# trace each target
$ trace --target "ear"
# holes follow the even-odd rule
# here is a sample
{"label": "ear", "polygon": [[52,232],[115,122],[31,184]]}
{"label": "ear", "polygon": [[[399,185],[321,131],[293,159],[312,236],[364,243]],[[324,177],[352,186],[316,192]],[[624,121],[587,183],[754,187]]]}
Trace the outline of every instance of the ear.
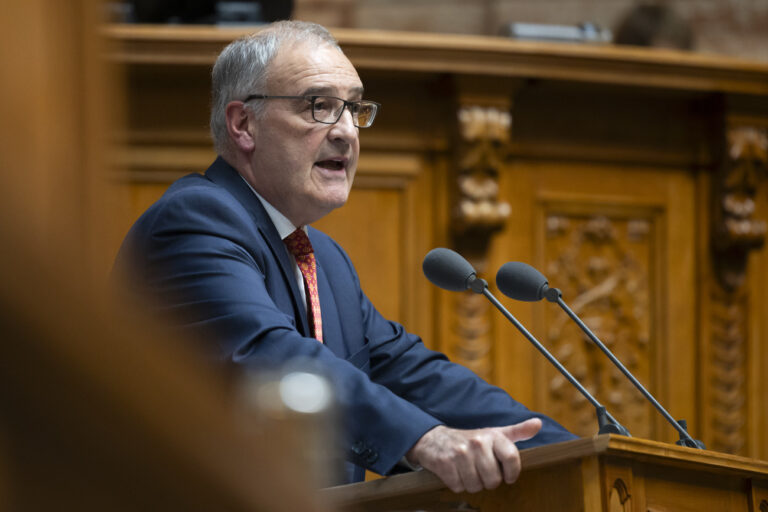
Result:
{"label": "ear", "polygon": [[233,101],[228,103],[225,110],[226,118],[226,126],[230,139],[236,148],[244,152],[249,153],[253,151],[255,147],[256,133],[255,123],[250,122],[252,117],[243,102],[239,101]]}

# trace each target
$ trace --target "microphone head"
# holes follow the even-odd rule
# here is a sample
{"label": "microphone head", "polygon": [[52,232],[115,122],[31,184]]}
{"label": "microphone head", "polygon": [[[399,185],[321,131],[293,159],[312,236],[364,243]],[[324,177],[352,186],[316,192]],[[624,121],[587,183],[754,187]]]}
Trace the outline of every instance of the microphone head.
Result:
{"label": "microphone head", "polygon": [[540,300],[544,297],[544,293],[548,287],[548,282],[545,276],[533,267],[523,262],[508,262],[503,265],[496,274],[496,282],[497,286],[502,293],[512,299],[531,302]]}
{"label": "microphone head", "polygon": [[435,248],[426,255],[423,261],[423,271],[428,280],[438,287],[452,291],[464,291],[468,289],[471,283],[472,278],[476,276],[476,272],[472,266],[464,257],[452,250],[445,248]]}

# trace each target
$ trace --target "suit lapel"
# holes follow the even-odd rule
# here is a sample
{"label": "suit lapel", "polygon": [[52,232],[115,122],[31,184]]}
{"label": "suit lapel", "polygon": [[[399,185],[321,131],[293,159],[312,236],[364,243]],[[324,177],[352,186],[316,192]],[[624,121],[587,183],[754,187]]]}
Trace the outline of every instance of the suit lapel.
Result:
{"label": "suit lapel", "polygon": [[[285,282],[292,294],[295,312],[294,316],[297,322],[299,330],[304,336],[310,336],[310,332],[307,315],[305,313],[306,306],[302,305],[302,300],[293,268],[293,263],[277,231],[262,204],[236,170],[219,156],[205,173],[207,178],[225,189],[236,198],[251,215],[268,246],[274,258],[278,263]],[[321,297],[321,312],[323,306]]]}

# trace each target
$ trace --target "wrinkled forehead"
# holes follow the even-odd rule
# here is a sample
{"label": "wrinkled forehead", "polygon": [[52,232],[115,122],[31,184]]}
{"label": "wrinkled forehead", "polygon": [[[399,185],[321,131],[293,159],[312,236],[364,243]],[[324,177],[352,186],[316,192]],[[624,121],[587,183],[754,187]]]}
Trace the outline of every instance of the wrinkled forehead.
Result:
{"label": "wrinkled forehead", "polygon": [[334,94],[347,96],[351,94],[362,94],[362,83],[353,65],[339,49],[325,42],[285,42],[278,50],[267,69],[267,86],[269,94],[303,94],[309,89],[316,91],[323,90],[325,94]]}

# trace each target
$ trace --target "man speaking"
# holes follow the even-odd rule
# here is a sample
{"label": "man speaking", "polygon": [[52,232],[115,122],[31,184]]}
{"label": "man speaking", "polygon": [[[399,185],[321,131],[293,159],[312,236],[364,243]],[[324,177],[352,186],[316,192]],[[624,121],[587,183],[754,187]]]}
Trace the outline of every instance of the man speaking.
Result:
{"label": "man speaking", "polygon": [[418,337],[380,315],[362,291],[355,269],[343,249],[331,238],[308,226],[346,202],[355,176],[359,153],[359,129],[371,127],[380,105],[365,99],[357,72],[328,31],[312,23],[281,21],[227,46],[213,68],[211,130],[218,157],[203,175],[193,174],[178,180],[132,227],[118,256],[115,270],[152,297],[187,329],[207,336],[223,358],[244,365],[280,367],[292,358],[312,358],[332,376],[343,415],[344,440],[348,453],[347,481],[361,480],[366,468],[385,475],[399,465],[421,466],[437,474],[452,491],[477,491],[516,481],[521,467],[517,449],[575,438],[550,418],[529,410],[464,367],[449,362],[442,354],[428,350]]}

